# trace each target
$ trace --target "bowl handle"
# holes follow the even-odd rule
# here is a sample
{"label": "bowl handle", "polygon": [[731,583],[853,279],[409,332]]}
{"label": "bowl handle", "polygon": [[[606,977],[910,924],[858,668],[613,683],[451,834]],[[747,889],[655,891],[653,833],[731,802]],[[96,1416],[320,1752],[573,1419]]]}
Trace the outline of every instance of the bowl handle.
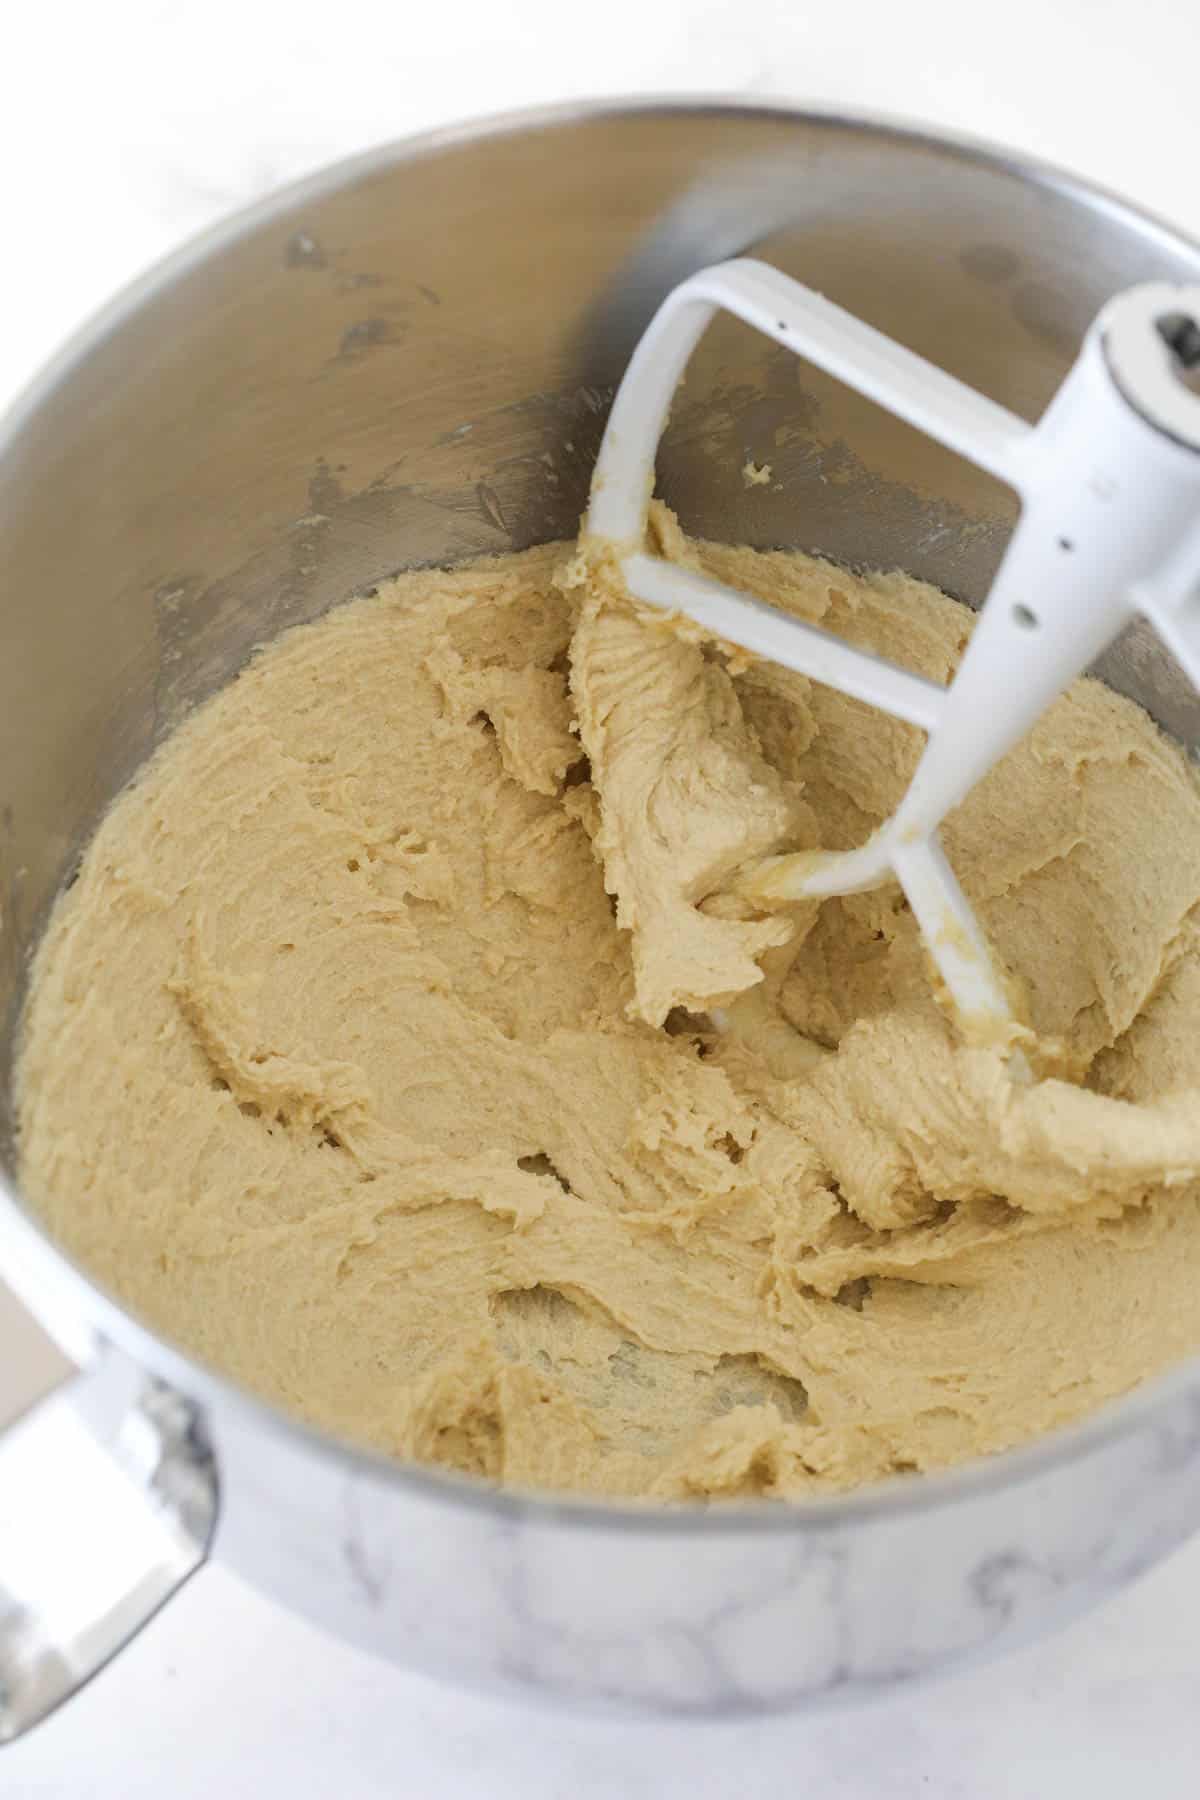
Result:
{"label": "bowl handle", "polygon": [[0,1744],[18,1737],[78,1690],[136,1633],[207,1557],[217,1514],[218,1487],[215,1466],[193,1405],[112,1347],[101,1344],[95,1357],[0,1434]]}

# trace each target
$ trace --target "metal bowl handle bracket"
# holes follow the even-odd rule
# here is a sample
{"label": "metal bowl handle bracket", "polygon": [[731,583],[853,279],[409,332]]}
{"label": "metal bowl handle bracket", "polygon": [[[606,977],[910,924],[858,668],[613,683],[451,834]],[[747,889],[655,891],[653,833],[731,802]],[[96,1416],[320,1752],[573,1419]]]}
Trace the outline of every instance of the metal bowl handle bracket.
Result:
{"label": "metal bowl handle bracket", "polygon": [[70,1697],[127,1643],[206,1558],[216,1522],[218,1489],[215,1467],[192,1404],[112,1347],[98,1342],[86,1362],[0,1434],[0,1744],[16,1739]]}

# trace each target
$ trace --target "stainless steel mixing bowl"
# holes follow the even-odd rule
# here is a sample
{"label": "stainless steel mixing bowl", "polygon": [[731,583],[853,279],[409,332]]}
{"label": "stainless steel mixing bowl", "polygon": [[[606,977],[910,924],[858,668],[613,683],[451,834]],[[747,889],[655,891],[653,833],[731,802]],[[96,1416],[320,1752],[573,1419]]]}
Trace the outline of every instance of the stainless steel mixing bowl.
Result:
{"label": "stainless steel mixing bowl", "polygon": [[[1200,249],[1135,210],[1072,179],[980,148],[863,120],[742,105],[580,107],[452,130],[368,155],[287,190],[195,243],[129,290],[67,348],[9,416],[0,439],[0,996],[6,1092],[28,952],[102,809],[161,737],[265,639],[396,570],[573,534],[608,401],[634,339],[666,287],[699,264],[745,250],[766,257],[1027,417],[1044,406],[1092,314],[1113,291],[1142,279],[1200,279]],[[1192,1365],[1055,1439],[962,1471],[800,1507],[657,1512],[508,1495],[375,1458],[306,1430],[142,1328],[51,1245],[21,1206],[9,1118],[1,1135],[0,1264],[81,1370],[0,1442],[0,1735],[17,1733],[77,1687],[208,1554],[221,1557],[276,1599],[380,1655],[473,1682],[639,1709],[703,1714],[783,1707],[872,1692],[1019,1640],[1077,1612],[1169,1550],[1200,1520],[1200,1368]],[[761,545],[796,545],[871,564],[900,564],[970,600],[982,596],[1012,519],[1011,497],[984,477],[728,320],[715,327],[692,365],[661,455],[661,486],[693,530]],[[1192,697],[1152,647],[1130,640],[1105,671],[1186,741],[1200,740]],[[772,464],[773,484],[747,488],[738,475],[747,457]]]}

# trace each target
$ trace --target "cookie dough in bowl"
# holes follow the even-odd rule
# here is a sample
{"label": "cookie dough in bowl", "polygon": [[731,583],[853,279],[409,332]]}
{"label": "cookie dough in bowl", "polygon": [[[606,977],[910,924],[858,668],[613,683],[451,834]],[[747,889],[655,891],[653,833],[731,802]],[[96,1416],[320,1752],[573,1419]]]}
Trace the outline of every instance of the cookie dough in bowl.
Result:
{"label": "cookie dough in bowl", "polygon": [[[19,1094],[22,1183],[56,1238],[136,1313],[205,1361],[313,1423],[392,1454],[525,1488],[656,1499],[797,1498],[994,1453],[1073,1419],[1200,1347],[1200,787],[1184,756],[1134,704],[1093,681],[1079,682],[950,820],[946,849],[987,932],[1023,992],[1046,1078],[1014,1085],[997,1049],[966,1041],[940,1008],[915,926],[896,889],[764,915],[733,896],[736,872],[782,847],[850,848],[892,810],[920,751],[921,733],[853,700],[637,613],[575,546],[554,545],[450,570],[410,572],[275,641],[168,741],[103,821],[39,949],[25,1023]],[[806,556],[691,543],[658,511],[659,547],[943,682],[971,629],[970,611],[903,574],[854,575]]]}

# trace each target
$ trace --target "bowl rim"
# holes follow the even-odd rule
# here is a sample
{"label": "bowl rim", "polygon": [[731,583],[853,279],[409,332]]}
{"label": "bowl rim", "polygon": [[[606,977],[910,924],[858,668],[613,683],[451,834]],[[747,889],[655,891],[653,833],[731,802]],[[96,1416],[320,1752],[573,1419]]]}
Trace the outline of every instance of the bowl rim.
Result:
{"label": "bowl rim", "polygon": [[[780,1501],[724,1501],[709,1505],[604,1499],[502,1487],[441,1469],[400,1461],[307,1423],[176,1346],[132,1316],[42,1231],[6,1176],[0,1173],[0,1273],[71,1359],[84,1364],[109,1343],[200,1407],[239,1412],[246,1423],[296,1451],[333,1460],[345,1474],[389,1491],[535,1527],[588,1528],[604,1532],[680,1536],[692,1540],[814,1532],[951,1506],[1030,1482],[1155,1422],[1155,1415],[1200,1389],[1200,1355],[1184,1360],[1072,1424],[1055,1428],[1032,1442],[917,1477],[897,1475],[849,1492]],[[8,455],[43,408],[119,327],[210,259],[320,200],[389,169],[498,138],[580,124],[696,115],[804,125],[918,147],[1006,174],[1034,189],[1066,195],[1098,215],[1121,218],[1170,249],[1200,255],[1200,242],[1147,209],[1059,166],[974,136],[875,111],[698,93],[681,95],[607,96],[505,110],[435,127],[352,154],[277,188],[191,237],[130,281],[76,329],[0,414],[0,461]]]}

